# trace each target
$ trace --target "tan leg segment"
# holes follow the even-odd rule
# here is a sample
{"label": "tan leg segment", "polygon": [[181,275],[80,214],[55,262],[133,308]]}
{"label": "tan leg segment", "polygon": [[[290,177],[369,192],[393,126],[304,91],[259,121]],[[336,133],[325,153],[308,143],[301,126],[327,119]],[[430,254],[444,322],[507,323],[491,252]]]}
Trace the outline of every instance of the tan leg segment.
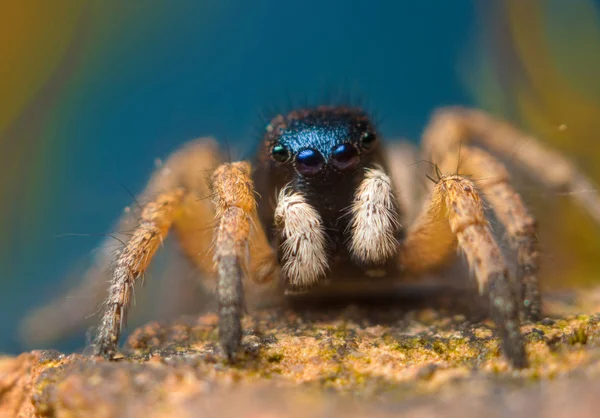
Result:
{"label": "tan leg segment", "polygon": [[532,320],[540,320],[541,312],[541,302],[537,275],[539,267],[539,256],[536,223],[518,193],[511,187],[509,175],[503,164],[486,152],[478,148],[463,146],[459,155],[450,155],[446,157],[441,170],[446,172],[456,169],[458,160],[460,156],[460,171],[469,174],[477,184],[499,220],[504,226],[509,237],[511,246],[517,251],[517,290],[521,300],[525,319]]}
{"label": "tan leg segment", "polygon": [[[247,161],[221,165],[213,174],[211,183],[218,227],[215,232],[214,249],[214,260],[218,277],[217,292],[219,307],[219,335],[221,346],[230,360],[234,357],[238,349],[242,336],[241,319],[243,312],[243,277],[248,271],[248,263],[250,254],[249,241],[258,246],[254,251],[259,257],[258,263],[264,271],[271,271],[275,258],[269,259],[269,248],[262,229],[258,229],[259,225],[251,223],[256,219],[256,203],[253,185],[250,175],[251,167]],[[255,229],[251,240],[251,230],[254,225]],[[256,278],[263,281],[265,276]]]}
{"label": "tan leg segment", "polygon": [[120,334],[123,326],[126,321],[127,312],[134,290],[135,281],[145,272],[154,254],[166,236],[181,207],[181,201],[185,193],[181,188],[171,192],[162,194],[143,208],[138,226],[127,244],[119,254],[107,298],[98,333],[93,343],[93,354],[111,357],[116,353]]}
{"label": "tan leg segment", "polygon": [[407,236],[400,249],[400,264],[403,269],[416,273],[439,266],[455,251],[457,245],[463,251],[470,267],[473,271],[481,293],[485,292],[489,294],[491,314],[500,331],[504,351],[515,367],[525,367],[527,363],[521,334],[519,328],[519,314],[517,298],[510,285],[506,263],[498,246],[494,239],[485,216],[481,200],[472,182],[459,176],[442,176],[435,186],[431,200],[418,217],[415,223],[407,232]]}
{"label": "tan leg segment", "polygon": [[571,194],[574,200],[600,224],[600,196],[597,191],[597,186],[564,157],[544,145],[537,139],[520,131],[508,123],[496,119],[482,111],[460,108],[449,108],[438,111],[434,116],[423,136],[423,145],[425,152],[425,157],[440,161],[447,152],[457,148],[460,143],[476,142],[484,145],[498,155],[516,162],[533,178],[538,180],[550,189]]}
{"label": "tan leg segment", "polygon": [[212,240],[213,205],[209,198],[208,179],[221,160],[216,142],[208,137],[189,142],[173,153],[163,165],[155,171],[144,191],[136,198],[136,202],[118,222],[111,237],[106,239],[99,249],[92,266],[86,273],[80,285],[70,292],[73,297],[61,298],[27,316],[22,326],[23,338],[35,345],[46,343],[59,339],[85,326],[96,309],[107,297],[106,285],[114,271],[116,257],[121,256],[126,249],[121,249],[115,257],[115,250],[124,242],[126,247],[132,245],[132,236],[141,226],[140,222],[143,218],[140,213],[146,202],[155,202],[160,195],[168,195],[175,190],[182,189],[187,191],[181,199],[177,217],[173,219],[173,227],[176,231],[178,242],[183,251],[204,274],[213,274],[213,268],[210,251]]}

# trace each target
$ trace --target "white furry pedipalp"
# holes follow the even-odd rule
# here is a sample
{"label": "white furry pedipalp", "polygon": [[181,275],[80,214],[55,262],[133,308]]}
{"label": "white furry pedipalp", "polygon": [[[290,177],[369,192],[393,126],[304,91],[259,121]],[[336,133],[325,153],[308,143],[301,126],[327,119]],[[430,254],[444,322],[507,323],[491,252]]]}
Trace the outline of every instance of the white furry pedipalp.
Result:
{"label": "white furry pedipalp", "polygon": [[398,243],[396,235],[400,226],[398,211],[390,178],[380,169],[367,169],[365,177],[358,188],[351,209],[352,222],[350,226],[351,230],[351,236],[349,246],[350,254],[359,262],[369,264],[382,264],[398,251]]}
{"label": "white furry pedipalp", "polygon": [[275,222],[283,237],[282,250],[282,272],[292,285],[302,287],[312,285],[325,275],[328,266],[325,234],[321,217],[317,211],[307,202],[302,194],[292,191],[286,187],[279,193],[277,206],[275,210]]}

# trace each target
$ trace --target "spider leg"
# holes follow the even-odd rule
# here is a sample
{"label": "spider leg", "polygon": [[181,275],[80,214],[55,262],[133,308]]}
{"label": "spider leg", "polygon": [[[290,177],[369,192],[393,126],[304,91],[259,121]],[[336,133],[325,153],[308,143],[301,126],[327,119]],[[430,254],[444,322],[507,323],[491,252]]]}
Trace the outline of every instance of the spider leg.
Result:
{"label": "spider leg", "polygon": [[[36,346],[51,343],[91,325],[95,310],[102,304],[106,297],[106,283],[110,281],[116,251],[123,247],[129,238],[128,232],[135,229],[137,221],[131,210],[128,207],[124,214],[113,229],[115,232],[109,235],[95,252],[91,267],[86,270],[82,279],[74,288],[70,289],[67,296],[57,298],[46,305],[29,312],[19,327],[20,337],[26,346]],[[140,196],[137,201],[142,201]],[[72,281],[70,276],[67,281]],[[78,273],[74,272],[71,276]]]}
{"label": "spider leg", "polygon": [[[214,272],[211,260],[214,212],[213,205],[208,197],[210,193],[208,182],[209,176],[222,161],[215,140],[205,138],[189,142],[171,155],[152,176],[145,189],[135,200],[140,211],[127,210],[117,224],[115,233],[101,245],[91,267],[85,275],[81,284],[71,293],[86,297],[61,298],[47,306],[30,314],[22,326],[22,334],[30,340],[49,340],[59,338],[84,326],[95,309],[103,300],[103,319],[94,343],[94,351],[110,355],[116,351],[121,324],[125,322],[132,284],[144,274],[158,245],[162,243],[169,225],[175,233],[180,248],[204,276],[212,276]],[[123,245],[115,255],[115,239]],[[110,282],[110,294],[107,300],[106,282]],[[110,311],[121,317],[116,320],[111,319]],[[123,286],[120,291],[117,282]]]}
{"label": "spider leg", "polygon": [[[209,195],[207,176],[221,160],[216,143],[210,139],[200,139],[187,144],[171,155],[164,165],[154,173],[145,190],[137,201],[147,203],[143,205],[138,219],[130,215],[120,222],[120,226],[128,226],[131,233],[113,264],[112,276],[99,328],[92,345],[92,353],[112,357],[117,351],[119,336],[127,318],[127,312],[135,283],[147,270],[155,253],[172,228],[183,252],[205,276],[213,273],[212,264],[207,260],[211,245],[212,230],[210,226],[214,211],[211,202],[205,198]],[[92,280],[99,280],[104,275],[95,274],[87,278],[88,283]]]}
{"label": "spider leg", "polygon": [[504,226],[508,234],[511,246],[517,251],[517,291],[520,297],[525,319],[530,320],[539,320],[541,315],[541,301],[537,274],[539,267],[539,258],[536,222],[529,212],[518,193],[510,185],[510,176],[502,163],[481,149],[468,146],[461,146],[460,155],[447,155],[441,169],[447,172],[456,168],[456,161],[460,157],[460,169],[477,180],[477,185],[495,213],[498,219]]}
{"label": "spider leg", "polygon": [[147,268],[154,254],[166,236],[180,208],[182,199],[185,193],[183,189],[177,189],[173,191],[161,194],[143,208],[138,226],[132,236],[118,256],[107,298],[98,333],[92,345],[92,354],[113,357],[117,350],[120,333],[126,321],[127,312],[131,299],[135,282]]}
{"label": "spider leg", "polygon": [[[217,295],[219,306],[219,337],[221,346],[230,360],[235,356],[240,343],[242,334],[241,319],[243,312],[244,298],[242,280],[249,271],[254,281],[264,281],[272,278],[277,265],[275,257],[268,243],[262,228],[258,228],[256,206],[253,184],[250,175],[252,166],[247,162],[236,162],[228,164],[223,164],[214,171],[211,181],[211,187],[216,218],[218,222],[214,237],[214,261],[217,273]],[[249,269],[249,259],[256,263]]]}
{"label": "spider leg", "polygon": [[600,224],[600,195],[595,184],[563,156],[543,144],[537,139],[520,131],[508,123],[494,118],[483,111],[461,108],[446,108],[436,112],[423,135],[423,147],[425,152],[441,161],[444,155],[456,148],[463,142],[472,142],[481,144],[497,155],[510,159],[515,162],[530,176],[552,190],[569,193],[573,198],[596,222]]}
{"label": "spider leg", "polygon": [[[67,304],[63,298],[31,314],[24,323],[23,331],[24,336],[41,336],[47,340],[65,335],[84,325],[90,313],[90,306],[98,305],[104,300],[101,323],[92,345],[92,352],[112,357],[116,352],[122,327],[126,321],[127,311],[133,291],[133,285],[146,271],[156,251],[170,230],[174,231],[180,248],[205,278],[215,275],[215,266],[212,261],[214,221],[215,208],[211,199],[206,199],[215,191],[209,189],[209,177],[222,160],[216,142],[211,139],[198,139],[185,145],[171,155],[165,163],[153,175],[144,191],[135,201],[142,211],[138,217],[128,210],[118,223],[117,232],[112,235],[124,245],[115,258],[113,238],[107,239],[100,249],[92,267],[87,273],[82,283],[73,293],[90,295],[93,300],[80,298],[69,299]],[[275,277],[278,267],[276,258],[259,223],[256,213],[252,213],[250,239],[252,250],[250,270],[252,279],[257,282],[264,282]],[[107,278],[110,284],[107,298],[105,289]],[[228,215],[224,224],[228,225],[232,218]],[[142,205],[138,202],[149,202]]]}
{"label": "spider leg", "polygon": [[431,198],[407,232],[406,239],[400,244],[400,267],[410,273],[420,273],[432,268],[441,266],[451,255],[458,245],[464,254],[478,284],[479,292],[488,294],[490,303],[491,316],[497,325],[501,336],[503,350],[515,367],[526,367],[527,361],[523,342],[519,327],[520,323],[517,297],[510,284],[507,266],[501,251],[494,239],[484,214],[483,205],[474,183],[458,175],[450,175],[439,178],[433,189]]}

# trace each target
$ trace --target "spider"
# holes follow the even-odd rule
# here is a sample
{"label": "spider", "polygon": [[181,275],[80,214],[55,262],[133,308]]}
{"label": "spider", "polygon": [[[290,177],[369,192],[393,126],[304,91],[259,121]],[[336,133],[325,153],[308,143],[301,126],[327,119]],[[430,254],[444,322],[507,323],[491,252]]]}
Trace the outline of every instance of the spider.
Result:
{"label": "spider", "polygon": [[[547,187],[568,191],[592,189],[591,183],[564,158],[508,124],[478,110],[451,108],[437,110],[423,135],[421,157],[436,163],[425,202],[416,202],[412,192],[416,180],[406,167],[417,158],[403,144],[385,144],[365,111],[355,107],[325,106],[298,110],[274,117],[266,127],[254,161],[225,162],[214,140],[205,138],[190,142],[177,151],[155,172],[143,194],[152,198],[144,204],[127,241],[117,255],[98,330],[91,346],[94,354],[114,358],[137,280],[143,275],[168,232],[173,230],[184,253],[204,275],[216,282],[220,346],[228,358],[233,361],[241,344],[245,281],[275,286],[282,293],[356,280],[374,283],[384,276],[396,280],[443,268],[461,252],[471,268],[479,293],[488,297],[491,318],[495,322],[505,356],[516,369],[528,366],[520,321],[541,319],[541,303],[537,276],[539,261],[536,222],[510,182],[509,173],[499,159],[510,158]],[[513,275],[490,227],[484,201],[490,206],[499,222],[503,225],[516,258],[517,270]],[[584,207],[600,222],[600,204],[596,195],[573,194]],[[200,234],[196,231],[209,228],[212,234]]]}

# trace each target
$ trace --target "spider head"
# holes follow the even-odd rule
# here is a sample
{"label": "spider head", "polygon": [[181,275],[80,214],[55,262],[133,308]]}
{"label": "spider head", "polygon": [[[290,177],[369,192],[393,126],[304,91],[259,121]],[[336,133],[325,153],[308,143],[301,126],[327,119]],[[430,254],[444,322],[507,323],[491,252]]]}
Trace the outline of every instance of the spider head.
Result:
{"label": "spider head", "polygon": [[[349,217],[345,215],[352,203],[361,182],[365,177],[367,168],[385,165],[376,130],[366,113],[362,109],[343,107],[318,107],[310,109],[299,110],[275,117],[267,127],[255,180],[259,194],[269,196],[277,196],[278,192],[284,188],[289,191],[299,193],[310,207],[314,208],[322,220],[327,232],[328,247],[332,249],[343,248],[344,234]],[[272,202],[261,215],[266,224],[272,224],[271,218],[277,202]]]}
{"label": "spider head", "polygon": [[[385,257],[375,263],[365,262],[351,254],[352,241],[356,227],[354,221],[358,215],[354,209],[359,194],[387,193],[385,187],[375,187],[364,191],[364,184],[374,170],[386,172],[386,162],[375,126],[362,109],[343,107],[318,107],[310,109],[299,110],[275,117],[267,127],[253,178],[259,197],[258,209],[262,224],[270,227],[268,233],[278,251],[284,273],[291,286],[305,286],[309,283],[316,283],[318,274],[299,274],[292,267],[296,264],[289,261],[290,251],[297,253],[305,268],[327,264],[331,270],[346,269],[358,264],[383,266],[393,255]],[[292,238],[306,236],[311,242],[303,246]],[[344,271],[344,277],[354,274],[356,270]],[[394,199],[384,194],[376,199]]]}
{"label": "spider head", "polygon": [[294,111],[285,116],[279,116],[273,119],[267,128],[267,141],[272,162],[281,167],[281,171],[289,171],[301,184],[317,184],[332,178],[337,178],[354,173],[370,161],[370,156],[377,147],[377,135],[374,127],[364,111],[360,109],[341,107],[319,107],[313,109]]}

